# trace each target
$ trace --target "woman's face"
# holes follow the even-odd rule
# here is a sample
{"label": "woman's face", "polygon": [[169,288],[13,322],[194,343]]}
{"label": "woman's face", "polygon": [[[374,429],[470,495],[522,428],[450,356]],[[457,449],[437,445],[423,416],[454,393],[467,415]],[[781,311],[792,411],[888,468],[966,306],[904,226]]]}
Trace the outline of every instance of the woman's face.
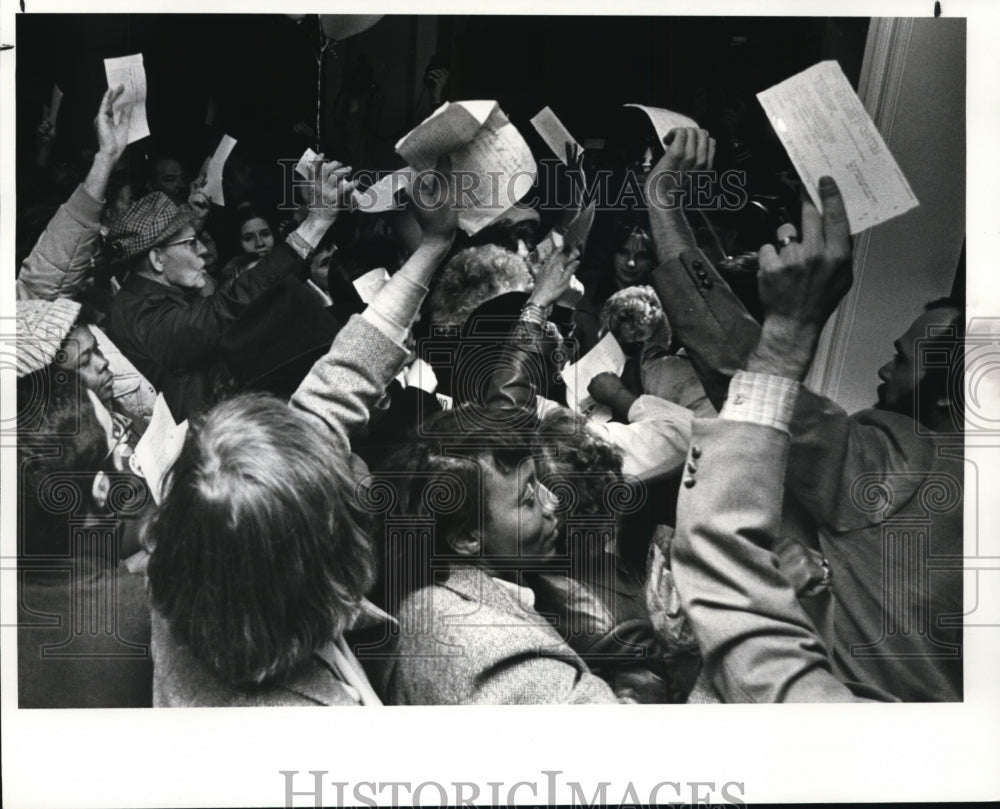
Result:
{"label": "woman's face", "polygon": [[640,230],[634,229],[615,253],[613,262],[616,281],[619,289],[639,284],[645,283],[654,266],[654,260],[652,244],[648,236]]}
{"label": "woman's face", "polygon": [[487,494],[487,519],[481,542],[481,551],[484,557],[552,557],[556,552],[559,524],[555,515],[556,497],[537,480],[533,459],[526,461],[517,469],[505,474],[490,461],[482,461],[484,490]]}
{"label": "woman's face", "polygon": [[268,223],[263,218],[255,217],[244,222],[240,229],[240,240],[242,249],[245,253],[263,256],[270,252],[274,246],[274,236]]}

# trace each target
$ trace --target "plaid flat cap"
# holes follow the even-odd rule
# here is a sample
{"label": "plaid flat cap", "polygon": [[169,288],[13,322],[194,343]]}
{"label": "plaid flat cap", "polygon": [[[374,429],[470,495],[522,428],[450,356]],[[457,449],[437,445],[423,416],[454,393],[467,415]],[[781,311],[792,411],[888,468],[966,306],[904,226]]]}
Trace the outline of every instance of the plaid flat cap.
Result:
{"label": "plaid flat cap", "polygon": [[20,300],[16,302],[16,365],[18,378],[47,367],[53,362],[62,344],[73,327],[79,315],[81,304],[65,297],[53,300]]}
{"label": "plaid flat cap", "polygon": [[142,197],[129,208],[110,228],[107,239],[113,261],[128,261],[162,242],[191,221],[189,215],[180,210],[170,198],[162,192],[156,191]]}

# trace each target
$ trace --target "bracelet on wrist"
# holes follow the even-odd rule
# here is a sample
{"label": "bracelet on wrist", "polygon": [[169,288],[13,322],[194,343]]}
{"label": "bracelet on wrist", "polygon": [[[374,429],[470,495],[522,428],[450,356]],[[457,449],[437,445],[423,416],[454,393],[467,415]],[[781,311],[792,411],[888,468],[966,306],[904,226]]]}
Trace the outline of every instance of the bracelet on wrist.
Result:
{"label": "bracelet on wrist", "polygon": [[286,242],[302,259],[307,260],[314,250],[312,245],[296,231],[292,231],[286,238]]}
{"label": "bracelet on wrist", "polygon": [[533,323],[543,328],[548,320],[549,307],[544,307],[539,304],[529,302],[522,308],[520,316],[521,320]]}

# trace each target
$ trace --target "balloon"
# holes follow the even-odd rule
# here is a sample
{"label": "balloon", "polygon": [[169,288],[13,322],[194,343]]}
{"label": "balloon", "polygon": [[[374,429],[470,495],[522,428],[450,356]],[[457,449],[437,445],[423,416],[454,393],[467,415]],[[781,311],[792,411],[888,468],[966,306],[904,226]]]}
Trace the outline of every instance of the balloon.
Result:
{"label": "balloon", "polygon": [[382,15],[362,15],[341,14],[337,15],[320,15],[321,27],[326,37],[336,41],[341,41],[369,29],[382,19]]}

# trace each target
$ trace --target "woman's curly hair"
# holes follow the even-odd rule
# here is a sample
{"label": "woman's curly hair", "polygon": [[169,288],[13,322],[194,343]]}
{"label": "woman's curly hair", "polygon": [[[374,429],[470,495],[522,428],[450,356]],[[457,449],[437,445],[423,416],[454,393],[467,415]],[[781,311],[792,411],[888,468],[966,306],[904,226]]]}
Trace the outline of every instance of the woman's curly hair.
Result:
{"label": "woman's curly hair", "polygon": [[528,264],[515,253],[495,245],[483,245],[464,249],[451,258],[440,274],[429,301],[432,323],[436,325],[462,327],[474,310],[487,301],[506,293],[514,291],[526,291],[532,288],[534,282]]}
{"label": "woman's curly hair", "polygon": [[602,308],[600,332],[602,336],[610,332],[620,344],[642,343],[647,341],[655,335],[659,335],[664,343],[669,343],[669,324],[655,291],[649,286],[632,286],[621,290],[610,296]]}

